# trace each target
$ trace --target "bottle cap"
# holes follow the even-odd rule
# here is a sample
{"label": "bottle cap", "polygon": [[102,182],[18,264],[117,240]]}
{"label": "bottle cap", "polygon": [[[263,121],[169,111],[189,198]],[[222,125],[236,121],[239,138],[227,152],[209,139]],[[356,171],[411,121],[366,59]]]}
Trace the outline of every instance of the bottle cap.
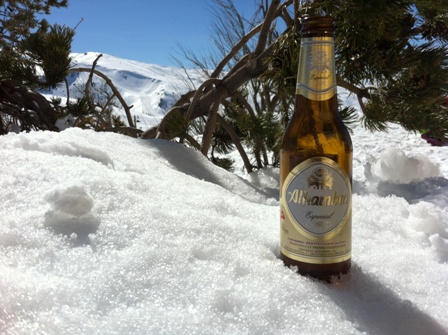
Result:
{"label": "bottle cap", "polygon": [[302,20],[302,27],[301,31],[302,35],[306,34],[333,34],[334,28],[334,19],[330,16],[311,16],[305,15]]}

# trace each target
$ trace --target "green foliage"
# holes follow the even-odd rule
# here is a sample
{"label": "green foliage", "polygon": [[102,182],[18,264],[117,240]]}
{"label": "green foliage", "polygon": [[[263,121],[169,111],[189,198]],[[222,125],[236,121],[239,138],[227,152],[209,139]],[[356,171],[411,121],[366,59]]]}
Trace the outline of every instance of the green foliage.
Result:
{"label": "green foliage", "polygon": [[[65,26],[57,24],[50,26],[43,16],[50,13],[52,8],[67,7],[68,0],[12,0],[8,1],[0,0],[0,133],[6,133],[10,124],[20,125],[23,130],[41,129],[58,130],[55,124],[58,118],[67,117],[73,118],[75,126],[86,127],[98,130],[112,130],[125,125],[118,116],[113,115],[113,108],[117,97],[123,105],[130,124],[132,124],[132,117],[119,92],[105,75],[95,70],[95,74],[103,78],[106,85],[95,86],[90,79],[85,85],[80,98],[74,104],[69,98],[69,90],[67,89],[67,106],[62,106],[61,99],[53,99],[50,103],[38,90],[55,87],[64,81],[71,69],[71,61],[70,56],[71,44],[75,34],[74,30]],[[93,74],[98,57],[92,65],[91,73]],[[136,136],[138,132],[129,129],[128,133]]]}
{"label": "green foliage", "polygon": [[339,114],[344,123],[349,131],[349,132],[353,132],[351,128],[351,127],[359,122],[358,112],[355,107],[347,106],[343,106],[341,102],[339,102]]}
{"label": "green foliage", "polygon": [[54,87],[59,83],[63,81],[67,75],[70,65],[70,59],[71,45],[74,34],[73,30],[64,26],[54,25],[46,30],[40,29],[36,32],[29,35],[21,41],[18,48],[7,46],[0,52],[0,75],[2,79],[9,79],[23,82],[26,86],[43,88],[50,87]]}
{"label": "green foliage", "polygon": [[272,89],[273,89],[285,98],[289,98],[293,97],[295,92],[297,71],[299,62],[300,44],[300,37],[295,29],[290,29],[282,35],[275,41],[272,54],[265,61],[268,66],[268,70],[259,78],[266,83],[272,85]]}
{"label": "green foliage", "polygon": [[52,8],[66,7],[68,2],[64,0],[0,0],[0,133],[6,131],[7,124],[13,122],[21,125],[23,129],[49,129],[56,130],[54,124],[59,106],[57,102],[53,106],[36,91],[39,89],[53,87],[64,80],[69,71],[71,42],[74,36],[74,30],[60,25],[50,26],[45,19],[39,18],[44,14],[49,14]]}
{"label": "green foliage", "polygon": [[66,106],[67,113],[72,115],[76,118],[78,118],[92,114],[95,112],[95,109],[90,106],[92,106],[92,102],[90,97],[84,96],[76,100],[76,102],[70,103]]}
{"label": "green foliage", "polygon": [[233,143],[229,135],[224,129],[222,126],[218,125],[215,130],[214,135],[212,139],[212,152],[211,157],[212,155],[213,159],[215,154],[226,155],[233,151],[235,148]]}
{"label": "green foliage", "polygon": [[233,167],[234,162],[232,159],[224,157],[218,157],[212,156],[211,158],[211,162],[216,165],[230,172],[234,172],[234,165]]}
{"label": "green foliage", "polygon": [[71,51],[71,44],[74,36],[74,32],[72,29],[62,26],[56,24],[47,31],[40,30],[26,38],[23,42],[23,46],[28,52],[28,60],[30,60],[41,67],[46,78],[38,84],[44,87],[49,86],[54,87],[59,83],[63,81],[67,75],[70,65],[71,60],[69,56]]}
{"label": "green foliage", "polygon": [[[447,43],[448,39],[448,3],[441,1],[370,1],[317,0],[308,3],[307,9],[298,13],[299,17],[305,13],[312,14],[331,15],[335,21],[336,31],[335,38],[338,84],[356,94],[361,104],[363,124],[369,129],[385,131],[390,123],[396,123],[411,131],[427,129],[440,138],[448,138],[448,116],[444,98],[448,95]],[[276,41],[273,54],[267,59],[268,69],[262,78],[287,96],[293,96],[300,41],[300,19],[296,27],[292,28]],[[341,116],[347,124],[354,121],[355,113],[341,106]]]}
{"label": "green foliage", "polygon": [[[65,78],[70,63],[69,54],[74,33],[72,29],[63,26],[55,25],[50,27],[46,19],[37,19],[42,14],[49,14],[52,8],[67,7],[67,1],[47,0],[17,0],[13,1],[0,1],[0,79],[13,80],[19,81],[30,87],[43,87],[54,86]],[[43,80],[39,68],[44,72],[45,80]]]}
{"label": "green foliage", "polygon": [[[63,107],[57,107],[59,104],[52,102],[59,112],[58,117],[69,117],[74,121],[72,126],[91,129],[99,131],[102,130],[109,130],[115,127],[123,127],[125,125],[118,115],[114,115],[113,107],[116,106],[115,97],[105,84],[101,85],[90,85],[90,89],[88,90],[88,94],[80,88],[78,89],[82,96],[74,101],[69,101],[67,105]],[[87,82],[83,85],[89,85]]]}
{"label": "green foliage", "polygon": [[[448,109],[445,98],[448,94],[448,5],[445,1],[333,0],[316,0],[312,1],[298,1],[281,3],[283,13],[287,12],[286,29],[282,31],[272,24],[266,45],[271,49],[263,61],[266,71],[258,78],[252,79],[240,88],[237,94],[226,99],[220,114],[234,131],[233,138],[221,126],[217,126],[212,143],[211,160],[215,161],[214,153],[225,154],[234,149],[234,144],[240,142],[251,156],[251,167],[245,162],[246,168],[259,168],[269,165],[278,166],[279,147],[284,129],[293,111],[297,71],[300,51],[301,16],[306,15],[331,15],[335,22],[336,69],[338,86],[350,92],[357,97],[361,111],[339,102],[339,114],[349,129],[360,120],[369,130],[386,131],[391,123],[396,123],[410,131],[428,130],[433,136],[446,139],[448,135]],[[229,50],[236,50],[227,65],[233,66],[246,57],[253,58],[254,40],[246,38],[249,31],[265,20],[268,6],[273,2],[257,0],[257,13],[249,20],[236,11],[232,0],[214,0],[222,9],[217,17],[215,42],[219,51],[226,56]],[[299,10],[295,14],[293,8]]]}

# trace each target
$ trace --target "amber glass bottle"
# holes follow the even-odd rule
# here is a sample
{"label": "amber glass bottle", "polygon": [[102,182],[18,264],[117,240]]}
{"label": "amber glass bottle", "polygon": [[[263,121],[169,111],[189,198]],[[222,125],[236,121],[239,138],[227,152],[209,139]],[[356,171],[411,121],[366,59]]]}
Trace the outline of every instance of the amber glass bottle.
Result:
{"label": "amber glass bottle", "polygon": [[303,18],[302,34],[296,92],[295,111],[284,133],[280,154],[280,193],[281,211],[280,248],[282,261],[288,266],[297,266],[298,273],[329,281],[333,276],[348,272],[351,265],[352,145],[350,136],[338,113],[335,65],[333,21],[331,17],[314,16]]}

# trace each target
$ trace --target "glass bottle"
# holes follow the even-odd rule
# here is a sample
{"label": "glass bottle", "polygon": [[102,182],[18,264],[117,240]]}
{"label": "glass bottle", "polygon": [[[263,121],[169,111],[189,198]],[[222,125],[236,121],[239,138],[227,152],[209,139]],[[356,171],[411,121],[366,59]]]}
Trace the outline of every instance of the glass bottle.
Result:
{"label": "glass bottle", "polygon": [[280,256],[285,265],[296,267],[299,273],[327,281],[333,277],[348,272],[351,265],[352,160],[352,142],[348,131],[341,119],[338,112],[337,91],[335,65],[333,19],[328,16],[310,16],[303,19],[294,113],[284,133],[280,153],[280,201],[281,205]]}

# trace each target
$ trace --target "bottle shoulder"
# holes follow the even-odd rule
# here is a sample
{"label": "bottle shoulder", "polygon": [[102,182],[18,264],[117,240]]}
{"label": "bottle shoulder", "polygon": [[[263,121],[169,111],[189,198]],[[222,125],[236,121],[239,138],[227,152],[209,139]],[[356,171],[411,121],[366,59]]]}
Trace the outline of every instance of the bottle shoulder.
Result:
{"label": "bottle shoulder", "polygon": [[299,117],[295,118],[293,117],[287,127],[283,136],[281,148],[285,150],[295,151],[300,150],[316,150],[320,152],[325,151],[331,151],[337,148],[343,149],[345,151],[352,151],[352,142],[350,134],[347,128],[340,118],[336,116],[334,119],[324,121],[311,117]]}
{"label": "bottle shoulder", "polygon": [[330,117],[324,119],[318,116],[304,113],[294,113],[285,130],[285,136],[293,136],[295,137],[300,135],[303,136],[310,134],[321,133],[337,133],[345,136],[350,137],[349,131],[342,120],[337,112]]}

